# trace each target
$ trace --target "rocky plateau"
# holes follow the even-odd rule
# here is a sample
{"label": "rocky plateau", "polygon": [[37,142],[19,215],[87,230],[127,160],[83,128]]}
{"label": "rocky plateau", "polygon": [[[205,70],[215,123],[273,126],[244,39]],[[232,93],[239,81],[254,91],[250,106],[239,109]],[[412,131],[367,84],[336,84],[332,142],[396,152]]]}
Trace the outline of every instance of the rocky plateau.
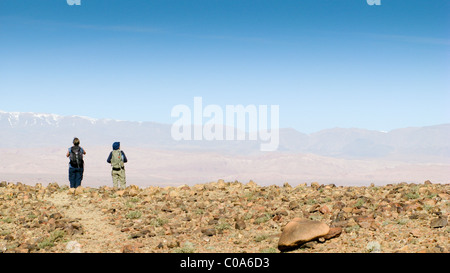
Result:
{"label": "rocky plateau", "polygon": [[349,187],[311,183],[293,187],[286,183],[282,186],[260,186],[252,181],[245,183],[220,181],[190,186],[166,187],[151,186],[143,188],[133,185],[120,189],[104,186],[96,188],[82,187],[71,189],[65,185],[51,183],[44,187],[40,184],[9,183],[4,181],[0,183],[0,253],[65,253],[69,252],[96,253],[278,253],[282,252],[303,253],[450,253],[450,227],[448,223],[450,208],[450,184],[437,184],[427,181],[421,184],[406,183]]}

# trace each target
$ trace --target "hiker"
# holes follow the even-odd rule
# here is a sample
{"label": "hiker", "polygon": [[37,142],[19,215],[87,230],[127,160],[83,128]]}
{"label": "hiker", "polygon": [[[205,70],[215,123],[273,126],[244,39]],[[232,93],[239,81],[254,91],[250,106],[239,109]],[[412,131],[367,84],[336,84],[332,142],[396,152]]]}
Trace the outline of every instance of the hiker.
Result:
{"label": "hiker", "polygon": [[117,188],[118,188],[120,183],[120,188],[124,189],[126,186],[126,179],[125,172],[124,163],[127,163],[127,157],[126,157],[124,152],[120,150],[120,142],[114,142],[112,146],[113,150],[110,154],[107,160],[107,162],[111,164],[112,168],[112,172],[113,186]]}
{"label": "hiker", "polygon": [[83,157],[86,153],[84,149],[79,146],[80,145],[80,141],[79,139],[75,137],[73,141],[73,145],[70,149],[69,147],[66,157],[70,158],[69,167],[69,176],[70,188],[76,188],[80,186],[83,178],[84,168],[84,162]]}

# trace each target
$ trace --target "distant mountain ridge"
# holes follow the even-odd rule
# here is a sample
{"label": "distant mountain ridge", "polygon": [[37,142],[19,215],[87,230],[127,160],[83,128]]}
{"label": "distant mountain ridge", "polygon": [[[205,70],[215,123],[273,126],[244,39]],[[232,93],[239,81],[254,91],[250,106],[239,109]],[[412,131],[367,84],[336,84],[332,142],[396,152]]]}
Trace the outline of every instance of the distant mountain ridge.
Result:
{"label": "distant mountain ridge", "polygon": [[[108,146],[115,141],[120,141],[128,146],[167,150],[209,152],[216,152],[231,155],[242,155],[259,154],[259,141],[174,141],[171,136],[171,125],[152,122],[145,122],[123,121],[108,119],[96,119],[79,116],[63,116],[52,114],[8,112],[0,111],[0,148],[13,148],[69,146],[73,137],[78,136],[84,145],[95,146]],[[352,128],[336,128],[323,130],[312,134],[305,134],[291,128],[280,129],[280,143],[278,152],[289,153],[306,153],[324,156],[351,159],[376,159],[380,158],[414,162],[437,162],[450,163],[450,123],[432,126],[403,128],[385,132]]]}

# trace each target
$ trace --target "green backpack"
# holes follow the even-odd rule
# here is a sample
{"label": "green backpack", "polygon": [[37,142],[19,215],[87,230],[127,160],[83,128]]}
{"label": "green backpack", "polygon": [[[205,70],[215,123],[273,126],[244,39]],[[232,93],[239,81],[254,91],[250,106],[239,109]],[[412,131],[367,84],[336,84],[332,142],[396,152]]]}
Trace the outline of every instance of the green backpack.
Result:
{"label": "green backpack", "polygon": [[124,164],[121,150],[113,150],[112,153],[111,164],[113,169],[117,170],[122,169],[124,168]]}

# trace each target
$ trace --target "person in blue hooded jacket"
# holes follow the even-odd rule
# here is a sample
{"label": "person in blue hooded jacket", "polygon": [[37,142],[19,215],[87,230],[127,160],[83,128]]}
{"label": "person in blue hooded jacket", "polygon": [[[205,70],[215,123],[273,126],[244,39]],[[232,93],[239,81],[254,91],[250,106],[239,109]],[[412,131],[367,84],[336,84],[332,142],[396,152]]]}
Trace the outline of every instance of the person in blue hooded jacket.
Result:
{"label": "person in blue hooded jacket", "polygon": [[117,188],[120,186],[122,189],[126,187],[126,179],[124,163],[128,162],[127,158],[125,154],[120,148],[120,142],[114,142],[112,146],[113,146],[113,150],[110,154],[107,160],[107,162],[111,164],[112,168],[112,172],[113,186]]}

